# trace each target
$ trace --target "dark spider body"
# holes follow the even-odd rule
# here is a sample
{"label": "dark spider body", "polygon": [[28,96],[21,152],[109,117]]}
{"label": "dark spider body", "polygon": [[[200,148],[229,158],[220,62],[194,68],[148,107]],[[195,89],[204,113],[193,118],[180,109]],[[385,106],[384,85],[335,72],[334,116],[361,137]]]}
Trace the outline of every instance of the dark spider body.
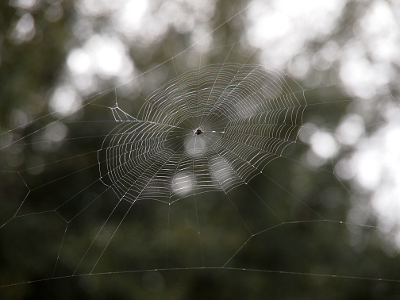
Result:
{"label": "dark spider body", "polygon": [[199,128],[194,132],[196,135],[199,135],[203,133],[203,130]]}

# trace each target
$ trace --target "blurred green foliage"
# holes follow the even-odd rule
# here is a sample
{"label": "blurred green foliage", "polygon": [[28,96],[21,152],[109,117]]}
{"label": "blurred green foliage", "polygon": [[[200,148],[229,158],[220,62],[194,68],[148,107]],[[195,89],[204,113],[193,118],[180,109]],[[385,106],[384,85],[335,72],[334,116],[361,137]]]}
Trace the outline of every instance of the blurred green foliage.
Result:
{"label": "blurred green foliage", "polygon": [[[47,102],[51,91],[62,78],[68,52],[76,42],[71,28],[77,13],[73,1],[62,1],[63,16],[55,22],[46,15],[52,1],[38,1],[31,13],[35,23],[36,33],[32,39],[18,41],[10,37],[13,27],[26,11],[7,2],[1,2],[0,19],[1,36],[0,95],[0,130],[3,139],[0,161],[0,224],[6,223],[0,231],[0,299],[297,299],[400,299],[400,283],[351,277],[399,279],[398,257],[386,255],[374,230],[364,227],[353,229],[363,231],[364,247],[358,250],[351,246],[351,227],[336,222],[322,221],[320,215],[329,220],[345,220],[352,201],[351,196],[333,174],[330,165],[325,166],[326,170],[305,168],[300,162],[309,147],[300,143],[288,148],[284,157],[271,163],[265,171],[265,176],[256,177],[248,187],[238,187],[228,197],[240,213],[235,219],[226,218],[236,215],[227,198],[216,193],[196,196],[197,217],[192,199],[185,199],[175,206],[173,213],[168,212],[168,207],[145,201],[136,204],[103,255],[94,271],[102,274],[76,276],[71,274],[88,274],[130,204],[119,203],[114,194],[98,181],[96,150],[100,148],[103,137],[115,124],[111,122],[93,126],[80,122],[84,120],[112,120],[108,110],[89,106],[82,109],[83,114],[73,121],[63,120],[68,127],[68,140],[55,152],[37,152],[33,133],[58,118],[48,114]],[[137,69],[144,72],[165,61],[168,79],[176,77],[173,64],[180,73],[199,64],[183,60],[185,54],[172,61],[167,60],[191,46],[190,33],[178,33],[171,28],[166,36],[145,50],[132,43],[129,50]],[[221,49],[201,56],[203,64],[223,62],[234,43],[240,43],[246,26],[240,17],[231,22],[225,22],[246,5],[247,1],[220,0],[209,25],[212,29],[223,24],[214,34],[213,49]],[[336,124],[346,109],[347,102],[335,101],[346,97],[335,88],[325,88],[320,95],[318,89],[306,93],[309,103],[318,103],[320,98],[338,104],[310,106],[303,115],[306,120],[317,116],[325,124]],[[362,5],[357,1],[349,1],[335,35],[348,39],[348,28]],[[257,62],[255,51],[248,46],[232,48],[229,59],[239,63]],[[2,148],[7,144],[7,131],[19,125],[13,117],[18,110],[27,112],[28,125],[12,131],[14,140],[27,137],[11,147]],[[26,171],[31,167],[27,163],[30,157],[38,157],[46,167],[39,178]],[[87,251],[102,224],[105,224],[103,243],[95,244]],[[20,164],[10,165],[10,158],[22,151],[23,157]],[[241,218],[258,234],[245,243],[249,236]],[[255,205],[256,194],[271,208],[260,211],[261,205]],[[89,192],[65,202],[83,187],[90,187]],[[106,81],[95,94],[116,85]],[[202,248],[198,246],[197,225],[202,233]],[[116,98],[112,92],[102,97],[112,103]],[[130,101],[131,94],[121,98],[121,106]],[[132,115],[136,115],[139,104],[132,104]],[[144,89],[141,97],[136,95],[139,103],[147,96]],[[232,256],[225,269],[203,267],[220,267]],[[282,224],[274,214],[287,222]],[[18,208],[28,194],[22,208]],[[52,279],[56,261],[58,266]],[[95,204],[85,209],[96,198]],[[108,219],[110,211],[116,212]],[[57,260],[61,242],[62,250]],[[264,227],[272,229],[261,232]],[[77,270],[77,263],[83,259]]]}

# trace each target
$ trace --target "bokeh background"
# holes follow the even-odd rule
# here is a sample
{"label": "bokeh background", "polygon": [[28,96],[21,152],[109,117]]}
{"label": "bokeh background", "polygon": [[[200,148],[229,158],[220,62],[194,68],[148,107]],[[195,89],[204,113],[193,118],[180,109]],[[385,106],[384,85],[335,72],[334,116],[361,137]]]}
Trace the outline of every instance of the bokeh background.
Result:
{"label": "bokeh background", "polygon": [[[9,0],[0,3],[0,299],[256,299],[269,297],[275,299],[400,299],[399,229],[400,219],[400,25],[400,3],[393,0],[306,0],[214,0],[200,1],[100,0]],[[116,105],[135,117],[146,97],[167,82],[186,71],[211,63],[254,63],[280,69],[298,82],[308,101],[298,142],[265,169],[266,175],[257,177],[246,187],[235,189],[229,196],[242,218],[258,235],[250,238],[226,197],[217,193],[196,196],[197,214],[191,198],[174,207],[172,212],[165,206],[143,201],[130,212],[105,252],[101,253],[130,203],[117,204],[119,199],[98,180],[97,154],[105,135],[116,125],[110,109]],[[270,211],[261,210],[260,198],[269,205]],[[287,224],[278,223],[271,212],[278,214]],[[203,238],[200,248],[197,233],[199,227]],[[222,266],[231,258],[225,268],[201,268]]]}

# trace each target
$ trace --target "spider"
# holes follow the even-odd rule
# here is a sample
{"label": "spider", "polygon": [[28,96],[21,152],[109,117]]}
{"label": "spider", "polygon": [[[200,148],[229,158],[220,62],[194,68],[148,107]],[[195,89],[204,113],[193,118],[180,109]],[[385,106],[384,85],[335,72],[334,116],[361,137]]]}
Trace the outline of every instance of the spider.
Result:
{"label": "spider", "polygon": [[199,135],[205,132],[200,128],[198,128],[198,129],[194,131],[195,136],[196,135]]}

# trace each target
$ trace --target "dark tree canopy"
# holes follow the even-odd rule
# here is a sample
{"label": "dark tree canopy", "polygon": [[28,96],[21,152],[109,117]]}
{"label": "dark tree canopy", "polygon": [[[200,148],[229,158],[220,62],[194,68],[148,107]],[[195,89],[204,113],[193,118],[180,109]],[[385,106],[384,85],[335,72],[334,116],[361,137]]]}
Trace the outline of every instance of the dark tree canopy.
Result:
{"label": "dark tree canopy", "polygon": [[247,0],[171,1],[9,0],[0,5],[0,299],[265,299],[395,299],[400,296],[399,241],[399,151],[400,129],[399,88],[400,6],[392,1],[281,1]]}

